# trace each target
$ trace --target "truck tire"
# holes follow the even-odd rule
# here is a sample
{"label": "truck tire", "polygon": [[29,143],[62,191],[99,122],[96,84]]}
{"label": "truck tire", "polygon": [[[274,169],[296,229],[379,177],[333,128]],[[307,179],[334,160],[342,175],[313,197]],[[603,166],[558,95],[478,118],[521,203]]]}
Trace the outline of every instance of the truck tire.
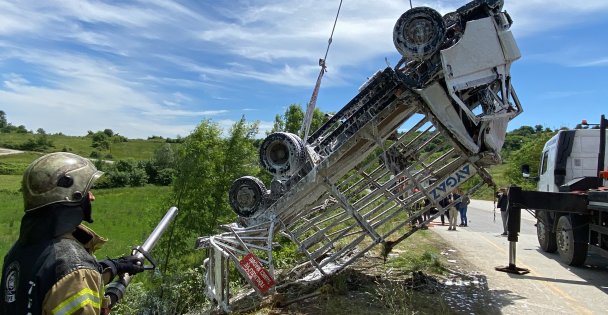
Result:
{"label": "truck tire", "polygon": [[243,176],[234,181],[228,193],[229,202],[236,214],[242,217],[249,217],[261,209],[264,203],[265,194],[268,193],[262,181],[255,177],[249,176]]}
{"label": "truck tire", "polygon": [[544,252],[553,253],[557,251],[557,245],[555,233],[553,231],[554,220],[550,216],[548,212],[540,210],[536,211],[537,222],[536,226],[537,230],[537,237],[539,244],[541,248]]}
{"label": "truck tire", "polygon": [[[559,218],[557,225],[556,237],[558,250],[561,261],[571,266],[580,266],[585,262],[588,249],[588,243],[579,241],[586,239],[585,230],[579,226],[573,229],[573,221],[569,215],[564,215]],[[575,219],[574,223],[578,223]]]}

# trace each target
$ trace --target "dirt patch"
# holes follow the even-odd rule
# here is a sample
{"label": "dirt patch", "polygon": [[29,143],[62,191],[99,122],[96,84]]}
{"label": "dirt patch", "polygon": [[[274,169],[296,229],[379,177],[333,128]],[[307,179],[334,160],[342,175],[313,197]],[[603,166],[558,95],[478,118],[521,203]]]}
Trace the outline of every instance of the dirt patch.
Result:
{"label": "dirt patch", "polygon": [[23,151],[13,150],[12,149],[0,148],[0,155],[6,155],[15,154],[24,153]]}
{"label": "dirt patch", "polygon": [[434,233],[430,233],[429,241],[439,250],[442,272],[418,271],[412,272],[395,266],[390,260],[409,255],[408,250],[413,246],[406,241],[394,248],[386,263],[383,257],[369,253],[360,259],[356,263],[337,274],[310,282],[292,282],[278,287],[276,293],[261,300],[251,291],[236,299],[231,308],[240,314],[291,314],[295,315],[314,314],[470,314],[493,314],[500,313],[500,308],[488,286],[486,276],[475,271],[474,267],[458,252],[449,248],[441,238]]}

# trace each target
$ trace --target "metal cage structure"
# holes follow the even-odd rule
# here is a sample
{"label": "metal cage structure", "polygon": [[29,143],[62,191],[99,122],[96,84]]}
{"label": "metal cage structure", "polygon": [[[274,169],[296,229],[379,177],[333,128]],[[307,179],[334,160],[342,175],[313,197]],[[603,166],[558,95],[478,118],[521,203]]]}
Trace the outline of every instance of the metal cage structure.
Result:
{"label": "metal cage structure", "polygon": [[[205,265],[206,295],[225,311],[230,311],[229,272],[230,261],[260,296],[268,293],[277,284],[273,259],[274,238],[279,233],[288,237],[307,259],[291,271],[299,275],[315,270],[322,276],[340,271],[380,243],[385,253],[460,200],[447,204],[442,202],[451,192],[476,175],[481,179],[463,193],[470,194],[485,184],[494,185],[485,167],[502,162],[500,154],[509,121],[523,111],[511,82],[510,65],[521,56],[510,29],[512,22],[507,13],[502,11],[502,0],[476,0],[443,17],[431,8],[414,8],[405,12],[396,23],[393,33],[395,45],[404,58],[396,65],[377,72],[360,89],[358,94],[304,142],[300,137],[286,133],[271,134],[260,146],[260,164],[275,176],[268,191],[260,180],[247,176],[236,180],[229,194],[230,203],[239,216],[237,222],[221,226],[226,232],[198,238],[195,248],[208,250]],[[420,217],[429,210],[434,213],[424,221]]]}

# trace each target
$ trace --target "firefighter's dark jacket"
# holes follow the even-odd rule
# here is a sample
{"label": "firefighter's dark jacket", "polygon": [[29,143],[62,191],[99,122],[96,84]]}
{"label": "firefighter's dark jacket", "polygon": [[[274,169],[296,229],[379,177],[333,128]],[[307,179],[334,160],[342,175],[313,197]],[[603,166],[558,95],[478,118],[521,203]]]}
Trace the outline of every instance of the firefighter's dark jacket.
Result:
{"label": "firefighter's dark jacket", "polygon": [[109,277],[102,277],[102,269],[92,254],[106,241],[81,223],[83,216],[81,206],[70,206],[54,204],[26,213],[22,220],[19,238],[5,257],[2,272],[0,310],[0,315],[41,314],[99,314],[101,308],[106,306],[107,302],[103,295],[104,284],[110,281]]}

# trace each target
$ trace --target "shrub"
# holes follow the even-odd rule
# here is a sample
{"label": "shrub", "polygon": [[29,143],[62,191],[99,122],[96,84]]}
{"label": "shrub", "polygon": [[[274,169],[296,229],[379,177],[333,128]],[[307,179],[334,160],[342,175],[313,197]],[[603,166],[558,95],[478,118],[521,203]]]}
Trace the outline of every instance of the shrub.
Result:
{"label": "shrub", "polygon": [[130,186],[134,187],[138,187],[143,186],[148,182],[148,178],[147,174],[143,168],[135,168],[130,172],[129,181]]}
{"label": "shrub", "polygon": [[155,184],[166,186],[170,185],[177,174],[176,170],[172,168],[166,168],[161,170],[160,170],[157,175]]}

